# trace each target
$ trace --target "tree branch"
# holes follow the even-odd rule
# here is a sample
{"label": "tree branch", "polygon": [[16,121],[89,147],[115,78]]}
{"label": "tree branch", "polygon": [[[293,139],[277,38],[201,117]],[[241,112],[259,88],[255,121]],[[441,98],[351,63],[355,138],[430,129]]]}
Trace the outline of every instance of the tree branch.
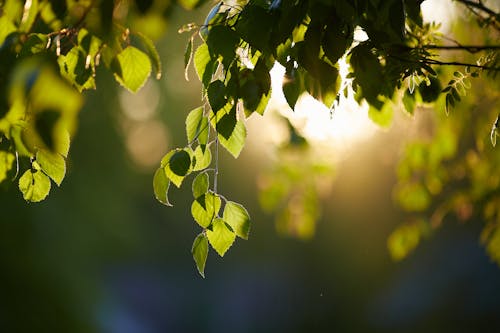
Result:
{"label": "tree branch", "polygon": [[469,0],[454,0],[465,5],[471,7],[478,9],[490,15],[491,16],[497,17],[499,14],[489,8],[485,6],[481,3],[480,2],[476,2]]}
{"label": "tree branch", "polygon": [[449,50],[451,51],[456,50],[460,51],[463,50],[467,51],[471,53],[476,53],[481,51],[490,50],[500,50],[500,45],[485,45],[479,46],[473,45],[475,46],[467,45],[448,46],[432,45],[423,45],[422,48],[425,49]]}
{"label": "tree branch", "polygon": [[481,65],[468,63],[456,62],[455,61],[449,62],[443,62],[438,60],[432,59],[430,59],[426,58],[428,59],[423,59],[421,62],[428,64],[440,65],[447,66],[466,66],[474,68],[479,68],[479,69],[495,71],[500,71],[500,67],[496,67]]}

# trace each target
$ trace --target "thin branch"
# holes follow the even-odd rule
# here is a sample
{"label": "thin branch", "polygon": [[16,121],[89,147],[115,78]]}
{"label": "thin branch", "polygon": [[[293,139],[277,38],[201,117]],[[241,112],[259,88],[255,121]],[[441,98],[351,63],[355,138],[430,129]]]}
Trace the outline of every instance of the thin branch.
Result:
{"label": "thin branch", "polygon": [[430,59],[429,60],[428,58],[421,61],[422,63],[438,65],[449,66],[466,66],[474,68],[479,68],[479,69],[495,71],[500,71],[500,67],[496,67],[481,65],[468,63],[456,62],[455,61],[449,62],[443,62],[438,60]]}
{"label": "thin branch", "polygon": [[489,8],[485,6],[481,3],[468,0],[456,0],[456,1],[465,5],[468,6],[475,8],[487,13],[491,16],[497,17],[499,14]]}
{"label": "thin branch", "polygon": [[467,45],[460,45],[460,44],[456,46],[451,46],[429,45],[423,45],[422,48],[425,49],[433,49],[442,50],[459,51],[464,50],[469,52],[472,53],[476,53],[481,51],[490,50],[500,50],[500,45],[487,45],[479,46],[473,45],[475,46]]}

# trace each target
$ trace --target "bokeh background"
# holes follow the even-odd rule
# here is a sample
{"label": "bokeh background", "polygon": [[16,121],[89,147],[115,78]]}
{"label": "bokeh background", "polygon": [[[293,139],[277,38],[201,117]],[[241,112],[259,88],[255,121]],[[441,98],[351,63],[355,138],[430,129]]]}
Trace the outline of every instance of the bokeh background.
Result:
{"label": "bokeh background", "polygon": [[205,280],[198,275],[190,253],[193,238],[200,231],[190,216],[191,195],[188,186],[170,192],[174,208],[168,208],[155,201],[152,189],[152,175],[162,155],[172,148],[185,145],[184,120],[188,111],[200,104],[200,85],[191,71],[189,82],[184,79],[183,52],[188,36],[177,34],[177,28],[186,22],[203,20],[203,9],[194,15],[175,8],[167,35],[158,43],[165,67],[163,79],[149,83],[136,97],[122,90],[106,72],[98,74],[98,90],[86,93],[86,104],[80,115],[79,131],[73,140],[67,176],[60,188],[53,188],[47,200],[40,204],[26,204],[14,183],[0,190],[0,332],[90,332],[123,333],[203,332],[500,332],[500,268],[489,259],[478,240],[482,223],[446,224],[406,259],[397,263],[391,260],[386,244],[387,238],[405,215],[392,201],[396,178],[395,167],[409,133],[418,136],[419,122],[402,119],[388,131],[377,130],[361,139],[347,143],[332,166],[334,177],[321,201],[322,213],[312,239],[304,240],[284,236],[277,232],[272,215],[263,212],[258,201],[258,178],[276,162],[273,150],[276,138],[258,117],[249,122],[249,144],[237,161],[222,153],[219,190],[232,200],[244,203],[253,221],[250,240],[238,240],[222,260],[213,250],[209,255]]}

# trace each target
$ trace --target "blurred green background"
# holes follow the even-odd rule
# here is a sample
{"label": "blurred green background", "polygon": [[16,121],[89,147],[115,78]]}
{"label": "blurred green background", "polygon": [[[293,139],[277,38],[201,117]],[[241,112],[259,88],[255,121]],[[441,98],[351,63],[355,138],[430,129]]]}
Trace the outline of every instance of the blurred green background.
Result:
{"label": "blurred green background", "polygon": [[[174,208],[165,208],[154,199],[152,188],[152,175],[161,157],[168,149],[185,144],[184,121],[187,112],[200,104],[200,86],[192,72],[190,82],[185,82],[182,55],[188,36],[176,34],[178,27],[194,18],[179,11],[172,15],[169,32],[159,45],[165,67],[164,77],[158,82],[151,82],[138,98],[129,97],[106,72],[98,76],[98,90],[86,93],[87,102],[80,115],[79,131],[73,141],[67,177],[60,188],[53,188],[47,200],[40,204],[26,204],[14,184],[0,190],[1,215],[0,228],[0,332],[93,332],[128,333],[191,332],[500,332],[500,268],[492,263],[479,243],[480,223],[445,224],[431,239],[424,241],[410,257],[399,263],[391,261],[386,244],[387,237],[404,217],[391,200],[396,177],[394,169],[398,158],[400,130],[377,134],[368,142],[358,146],[336,166],[336,179],[327,198],[322,201],[323,213],[312,240],[304,241],[283,237],[276,233],[272,216],[263,213],[258,204],[257,177],[273,162],[257,149],[246,148],[238,160],[222,155],[219,190],[232,199],[245,204],[252,217],[253,225],[250,240],[237,242],[222,260],[211,250],[204,280],[198,275],[190,253],[191,243],[198,230],[189,213],[191,198],[189,187],[171,192]],[[250,130],[250,140],[259,140],[260,133]]]}

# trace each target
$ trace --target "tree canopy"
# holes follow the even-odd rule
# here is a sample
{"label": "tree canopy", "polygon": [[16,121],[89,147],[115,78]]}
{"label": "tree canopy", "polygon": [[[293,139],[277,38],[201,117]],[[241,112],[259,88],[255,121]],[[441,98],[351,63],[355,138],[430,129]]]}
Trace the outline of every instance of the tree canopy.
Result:
{"label": "tree canopy", "polygon": [[[222,257],[237,238],[248,239],[250,231],[250,215],[243,205],[230,200],[218,191],[219,148],[223,148],[237,159],[245,144],[247,134],[245,118],[264,113],[271,95],[271,69],[277,62],[285,68],[282,90],[289,106],[293,109],[301,95],[308,94],[322,102],[333,114],[344,96],[353,95],[358,103],[369,103],[369,117],[382,127],[390,123],[395,105],[402,104],[409,115],[415,115],[419,106],[433,104],[438,115],[436,129],[431,141],[412,144],[408,148],[398,170],[400,181],[394,195],[402,208],[417,214],[389,237],[388,244],[394,259],[403,258],[452,212],[461,221],[476,215],[486,221],[482,239],[492,257],[500,263],[500,180],[496,174],[500,163],[498,151],[484,145],[485,132],[494,148],[499,134],[498,95],[489,108],[476,116],[472,111],[457,113],[453,109],[475,102],[464,98],[476,78],[484,77],[498,90],[500,15],[497,8],[482,1],[456,0],[477,22],[481,36],[461,42],[439,32],[439,24],[423,20],[420,0],[309,0],[283,1],[282,0],[219,1],[208,12],[205,22],[187,23],[178,30],[189,34],[184,57],[187,77],[189,66],[193,66],[202,85],[202,103],[186,117],[186,145],[166,153],[153,177],[153,191],[159,201],[169,207],[169,186],[179,187],[193,174],[191,215],[201,229],[192,246],[192,254],[199,272],[203,276],[209,245]],[[0,0],[0,183],[16,181],[25,201],[38,202],[46,198],[53,184],[60,186],[65,176],[70,142],[77,128],[77,118],[87,89],[98,89],[95,78],[104,67],[124,89],[137,92],[151,76],[159,79],[162,74],[162,62],[153,41],[163,33],[174,5],[194,10],[208,1],[118,1]],[[300,146],[305,139],[291,127],[290,146]],[[463,181],[463,189],[447,191],[446,184]],[[288,193],[274,194],[265,200],[286,200]],[[457,59],[448,60],[444,52],[464,53]],[[348,75],[341,74],[341,64],[347,64]]]}

